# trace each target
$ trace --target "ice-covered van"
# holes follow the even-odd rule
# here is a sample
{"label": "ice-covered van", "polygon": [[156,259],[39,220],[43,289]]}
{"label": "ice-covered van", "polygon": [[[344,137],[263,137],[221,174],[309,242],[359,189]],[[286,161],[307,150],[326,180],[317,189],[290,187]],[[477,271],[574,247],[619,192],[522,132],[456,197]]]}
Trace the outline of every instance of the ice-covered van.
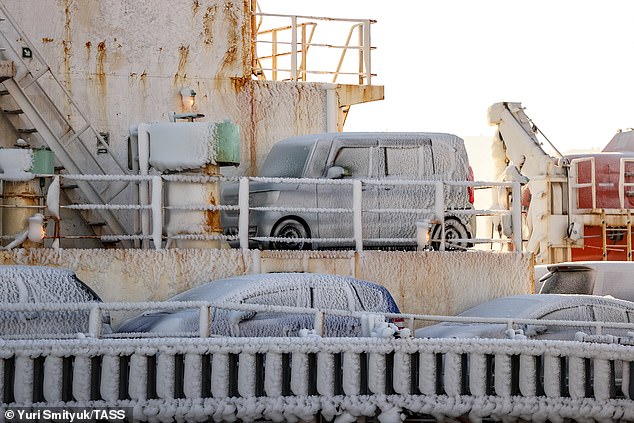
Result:
{"label": "ice-covered van", "polygon": [[[263,164],[258,176],[280,178],[353,179],[393,181],[411,180],[434,181],[438,180],[463,181],[473,179],[463,140],[456,135],[441,133],[323,133],[289,138],[275,143]],[[353,216],[351,212],[316,212],[314,208],[337,209],[352,209],[352,184],[299,184],[284,180],[280,182],[257,182],[250,185],[249,208],[262,207],[273,208],[290,207],[293,211],[273,210],[251,210],[249,216],[250,237],[272,237],[298,239],[292,242],[260,242],[261,246],[276,249],[298,249],[353,246]],[[431,217],[418,214],[397,212],[393,209],[434,209],[434,189],[433,185],[364,184],[362,195],[363,216],[362,231],[365,246],[415,246],[416,221]],[[463,214],[452,214],[452,210],[462,210],[473,208],[473,190],[464,186],[452,186],[445,189],[445,206],[447,210],[445,228],[447,247],[462,248],[469,246],[467,242],[451,243],[451,239],[468,238],[474,233],[469,218]],[[236,234],[238,224],[238,211],[222,212],[222,223],[226,234]],[[238,204],[238,190],[237,183],[223,187],[222,205]],[[432,239],[440,239],[441,228],[437,225],[432,230]],[[307,238],[322,238],[322,240],[309,242]]]}

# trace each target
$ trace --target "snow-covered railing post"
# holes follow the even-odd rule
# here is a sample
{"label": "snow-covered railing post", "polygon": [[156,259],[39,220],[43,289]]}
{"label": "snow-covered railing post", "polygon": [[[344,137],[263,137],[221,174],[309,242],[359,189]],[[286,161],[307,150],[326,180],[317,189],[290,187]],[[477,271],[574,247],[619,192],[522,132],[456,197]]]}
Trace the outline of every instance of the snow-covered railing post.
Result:
{"label": "snow-covered railing post", "polygon": [[[105,401],[114,402],[119,399],[120,360],[120,356],[113,354],[103,354],[101,362],[100,395]],[[167,379],[164,383],[168,383]]]}
{"label": "snow-covered railing post", "polygon": [[434,207],[435,213],[435,218],[440,226],[440,235],[441,237],[439,245],[439,250],[444,252],[445,248],[445,231],[444,218],[445,214],[444,183],[441,181],[436,181],[434,185],[435,189]]}
{"label": "snow-covered railing post", "polygon": [[88,331],[91,337],[98,338],[101,336],[102,328],[102,318],[101,309],[99,305],[95,305],[90,308],[88,327]]}
{"label": "snow-covered railing post", "polygon": [[205,338],[209,337],[210,333],[210,305],[202,305],[199,310],[199,335],[201,338]]}
{"label": "snow-covered railing post", "polygon": [[343,354],[343,374],[342,378],[343,384],[343,391],[346,395],[355,396],[361,394],[361,356],[358,352],[346,351]]}
{"label": "snow-covered railing post", "polygon": [[519,182],[513,182],[512,189],[512,199],[513,197],[511,214],[513,233],[513,241],[514,251],[521,252],[522,250],[522,238],[521,215],[521,187]]}
{"label": "snow-covered railing post", "polygon": [[362,184],[361,180],[354,180],[353,183],[353,231],[355,243],[355,248],[357,252],[363,252],[362,218]]}
{"label": "snow-covered railing post", "polygon": [[152,177],[152,194],[151,201],[152,223],[152,238],[154,246],[157,250],[162,248],[163,216],[163,182],[161,176],[156,175]]}
{"label": "snow-covered railing post", "polygon": [[240,248],[244,250],[249,249],[249,179],[246,177],[241,177],[239,183],[239,195],[238,199],[239,211],[239,236]]}

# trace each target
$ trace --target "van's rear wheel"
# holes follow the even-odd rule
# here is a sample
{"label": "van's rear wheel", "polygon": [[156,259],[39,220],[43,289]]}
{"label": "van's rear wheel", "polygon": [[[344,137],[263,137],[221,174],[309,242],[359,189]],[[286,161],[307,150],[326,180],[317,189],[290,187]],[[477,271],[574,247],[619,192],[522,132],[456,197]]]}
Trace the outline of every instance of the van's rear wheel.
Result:
{"label": "van's rear wheel", "polygon": [[[455,218],[449,218],[444,221],[445,229],[445,251],[455,251],[464,250],[471,246],[469,242],[463,241],[456,241],[454,240],[471,238],[471,235],[465,225],[459,220]],[[431,235],[432,240],[437,240],[431,242],[431,245],[434,250],[440,250],[440,240],[442,235],[441,226],[439,225],[434,225]]]}
{"label": "van's rear wheel", "polygon": [[[271,249],[278,250],[298,250],[309,249],[311,244],[303,239],[310,238],[309,232],[305,225],[297,220],[292,218],[286,218],[277,223],[272,232],[271,236],[275,238],[288,238],[290,241],[275,241],[271,242]],[[298,241],[293,241],[295,239]]]}

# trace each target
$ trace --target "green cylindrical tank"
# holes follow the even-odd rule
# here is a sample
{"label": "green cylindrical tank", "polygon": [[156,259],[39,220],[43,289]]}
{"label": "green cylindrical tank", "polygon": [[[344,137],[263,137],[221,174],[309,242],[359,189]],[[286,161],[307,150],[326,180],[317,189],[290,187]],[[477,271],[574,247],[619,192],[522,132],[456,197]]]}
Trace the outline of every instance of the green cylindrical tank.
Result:
{"label": "green cylindrical tank", "polygon": [[221,166],[226,165],[240,165],[240,130],[238,125],[233,123],[228,120],[215,124],[216,151],[216,163]]}
{"label": "green cylindrical tank", "polygon": [[32,173],[37,174],[54,174],[54,154],[50,149],[46,148],[41,148],[33,150],[33,164]]}

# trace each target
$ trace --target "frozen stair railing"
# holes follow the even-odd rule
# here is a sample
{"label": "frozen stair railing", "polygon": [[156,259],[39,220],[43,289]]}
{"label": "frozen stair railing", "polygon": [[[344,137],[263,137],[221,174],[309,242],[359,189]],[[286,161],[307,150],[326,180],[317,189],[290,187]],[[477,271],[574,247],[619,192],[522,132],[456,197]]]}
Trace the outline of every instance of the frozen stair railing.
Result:
{"label": "frozen stair railing", "polygon": [[[50,68],[46,61],[9,13],[5,5],[0,2],[0,12],[9,24],[0,31],[0,45],[6,49],[5,56],[14,62],[17,70],[15,77],[4,81],[4,90],[17,106],[10,109],[3,105],[4,114],[19,134],[25,134],[38,139],[45,146],[51,149],[67,173],[75,174],[96,175],[128,174],[127,168],[113,152],[104,138],[92,124],[81,108]],[[97,204],[109,204],[127,187],[127,183],[116,181],[106,184],[96,181],[82,181],[77,183],[81,193],[68,189],[67,194],[75,203],[84,200]],[[103,209],[97,212],[105,222],[111,233],[124,233],[123,225],[111,211]],[[31,56],[26,60],[22,59],[23,53],[17,49],[26,48]],[[11,119],[6,114],[9,110],[16,112]],[[64,111],[60,110],[57,104],[63,104]],[[15,40],[20,40],[19,46]]]}

